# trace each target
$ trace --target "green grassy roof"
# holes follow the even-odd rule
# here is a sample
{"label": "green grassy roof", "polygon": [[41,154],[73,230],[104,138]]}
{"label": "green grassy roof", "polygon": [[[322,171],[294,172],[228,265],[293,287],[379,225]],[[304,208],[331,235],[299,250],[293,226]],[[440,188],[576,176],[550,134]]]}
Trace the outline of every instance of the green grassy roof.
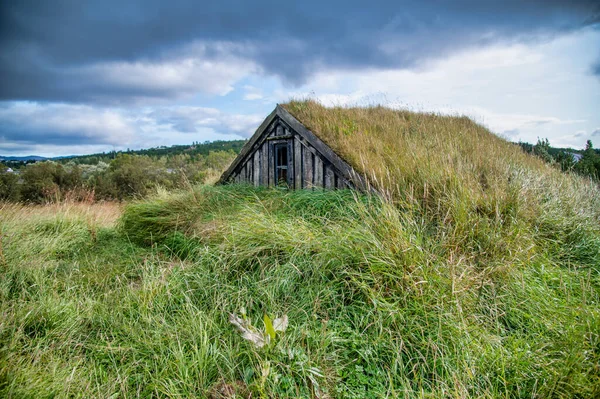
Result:
{"label": "green grassy roof", "polygon": [[600,220],[599,190],[596,185],[580,177],[563,173],[534,156],[523,152],[520,147],[494,134],[481,125],[464,116],[451,116],[391,109],[383,106],[359,107],[326,107],[311,100],[305,101],[292,101],[281,105],[368,179],[375,188],[393,201],[423,205],[431,211],[445,212],[444,219],[464,210],[475,210],[491,213],[515,212],[519,215],[532,217],[539,214],[544,201],[550,198],[577,212],[587,212],[591,219]]}

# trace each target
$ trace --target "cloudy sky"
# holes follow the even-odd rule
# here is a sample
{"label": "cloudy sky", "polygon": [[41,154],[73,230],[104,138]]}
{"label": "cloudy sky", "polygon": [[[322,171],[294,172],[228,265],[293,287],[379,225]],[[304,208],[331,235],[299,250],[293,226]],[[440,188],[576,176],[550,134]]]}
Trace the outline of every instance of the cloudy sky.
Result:
{"label": "cloudy sky", "polygon": [[115,1],[67,1],[7,0],[0,3],[0,155],[48,155],[52,156],[248,137],[279,101],[310,97],[332,105],[384,103],[389,106],[469,116],[510,140],[535,142],[537,137],[547,137],[552,145],[582,147],[589,138],[600,146],[600,3],[596,1],[513,1],[457,0],[451,1],[395,0],[368,2],[354,0],[285,2],[223,0],[206,5],[199,1]]}

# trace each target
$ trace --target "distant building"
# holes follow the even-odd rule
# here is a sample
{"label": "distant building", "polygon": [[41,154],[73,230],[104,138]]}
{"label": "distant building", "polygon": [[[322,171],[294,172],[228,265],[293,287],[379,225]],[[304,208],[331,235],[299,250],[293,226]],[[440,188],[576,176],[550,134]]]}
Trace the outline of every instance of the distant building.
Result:
{"label": "distant building", "polygon": [[578,153],[568,152],[566,153],[570,155],[573,157],[573,161],[576,163],[580,161],[583,157],[583,155]]}

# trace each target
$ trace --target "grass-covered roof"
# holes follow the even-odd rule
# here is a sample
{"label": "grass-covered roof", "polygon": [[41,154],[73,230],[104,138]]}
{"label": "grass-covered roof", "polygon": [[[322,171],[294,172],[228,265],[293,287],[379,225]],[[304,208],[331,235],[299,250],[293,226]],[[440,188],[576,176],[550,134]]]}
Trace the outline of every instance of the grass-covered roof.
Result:
{"label": "grass-covered roof", "polygon": [[597,185],[580,177],[563,173],[534,156],[523,152],[520,147],[494,134],[481,125],[464,116],[452,116],[393,109],[382,106],[356,107],[326,107],[312,100],[304,101],[290,101],[282,106],[369,180],[378,191],[395,202],[419,204],[431,211],[444,212],[446,217],[459,217],[458,213],[477,209],[481,212],[500,214],[508,213],[533,216],[540,213],[542,205],[547,206],[549,200],[560,202],[560,206],[568,205],[576,212],[586,212],[596,222],[600,221],[600,197]]}
{"label": "grass-covered roof", "polygon": [[517,146],[493,134],[486,128],[463,116],[451,116],[391,109],[383,106],[361,107],[326,107],[314,101],[291,101],[281,105],[313,132],[379,189],[392,193],[403,189],[460,182],[463,187],[477,192],[506,183],[507,167],[516,166],[539,172],[547,169],[541,161],[525,153]]}

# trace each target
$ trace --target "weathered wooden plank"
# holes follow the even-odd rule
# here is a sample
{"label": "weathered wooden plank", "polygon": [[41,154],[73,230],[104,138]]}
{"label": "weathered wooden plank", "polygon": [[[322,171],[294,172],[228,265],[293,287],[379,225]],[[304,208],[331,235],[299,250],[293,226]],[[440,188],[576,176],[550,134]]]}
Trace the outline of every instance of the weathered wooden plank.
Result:
{"label": "weathered wooden plank", "polygon": [[294,187],[297,189],[302,189],[302,149],[302,145],[297,135],[294,138],[294,157],[293,155],[294,166],[293,170],[294,176],[294,183],[295,181]]}
{"label": "weathered wooden plank", "polygon": [[255,187],[258,187],[260,184],[260,160],[261,162],[260,153],[260,149],[256,149],[254,154],[253,167],[253,182]]}
{"label": "weathered wooden plank", "polygon": [[278,136],[283,136],[284,134],[284,129],[282,125],[280,124],[278,124],[276,128],[276,131],[275,135]]}
{"label": "weathered wooden plank", "polygon": [[268,186],[272,186],[276,185],[274,173],[274,149],[273,142],[268,142],[269,153],[268,160]]}
{"label": "weathered wooden plank", "polygon": [[325,165],[324,182],[324,187],[327,189],[334,189],[335,187],[335,174],[332,165],[328,164]]}
{"label": "weathered wooden plank", "polygon": [[265,142],[262,144],[261,151],[261,185],[263,186],[267,186],[269,185],[268,180],[268,144],[269,143]]}
{"label": "weathered wooden plank", "polygon": [[294,189],[295,185],[294,164],[294,144],[293,139],[287,139],[287,152],[288,156],[287,163],[288,168],[287,172],[288,182],[288,188]]}
{"label": "weathered wooden plank", "polygon": [[339,176],[337,176],[336,183],[336,188],[339,189],[344,189],[346,188],[345,179]]}
{"label": "weathered wooden plank", "polygon": [[303,172],[302,170],[303,178],[303,187],[307,189],[313,187],[313,180],[314,160],[314,156],[311,151],[307,150],[307,149],[304,145],[302,149],[303,157]]}
{"label": "weathered wooden plank", "polygon": [[315,157],[314,155],[314,186],[317,188],[323,188],[323,163],[320,156],[316,155]]}
{"label": "weathered wooden plank", "polygon": [[267,137],[266,140],[274,140],[291,139],[292,137],[292,135],[285,135],[281,136],[277,136]]}
{"label": "weathered wooden plank", "polygon": [[253,174],[254,166],[253,157],[254,156],[250,157],[247,163],[247,180],[250,185],[253,181]]}

